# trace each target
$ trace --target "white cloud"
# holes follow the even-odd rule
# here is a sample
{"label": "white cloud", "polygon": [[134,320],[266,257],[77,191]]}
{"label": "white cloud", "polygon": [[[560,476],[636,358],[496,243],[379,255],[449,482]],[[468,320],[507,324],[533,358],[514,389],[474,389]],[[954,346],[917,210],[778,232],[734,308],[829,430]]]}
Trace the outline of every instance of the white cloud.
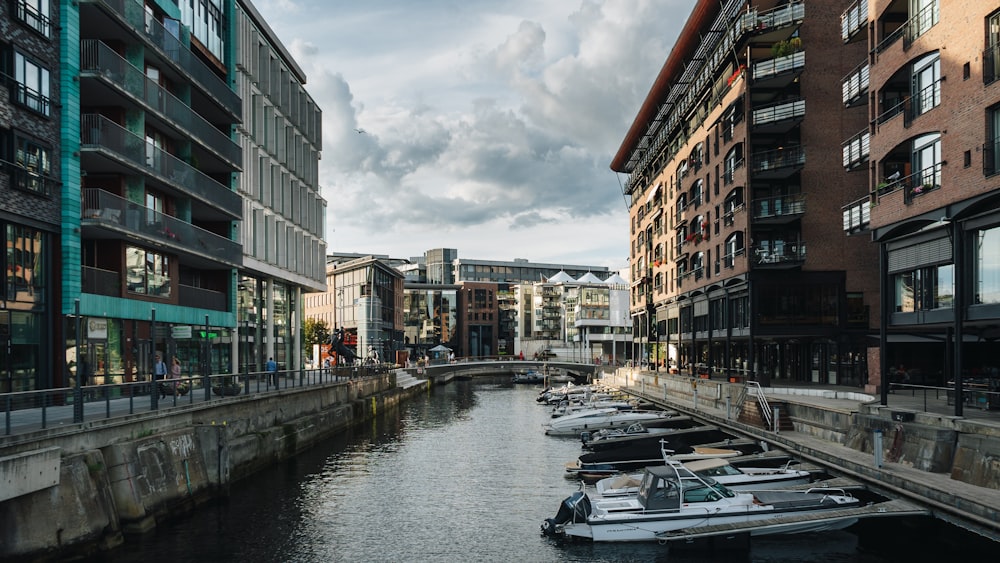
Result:
{"label": "white cloud", "polygon": [[608,166],[694,3],[690,0],[549,0],[469,0],[464,2],[388,0],[366,2],[269,0],[255,4],[307,74],[307,89],[323,110],[324,144],[319,176],[328,205],[328,248],[409,257],[435,247],[456,247],[464,257],[505,260],[519,257],[539,261],[624,267],[628,259],[628,217],[619,182]]}

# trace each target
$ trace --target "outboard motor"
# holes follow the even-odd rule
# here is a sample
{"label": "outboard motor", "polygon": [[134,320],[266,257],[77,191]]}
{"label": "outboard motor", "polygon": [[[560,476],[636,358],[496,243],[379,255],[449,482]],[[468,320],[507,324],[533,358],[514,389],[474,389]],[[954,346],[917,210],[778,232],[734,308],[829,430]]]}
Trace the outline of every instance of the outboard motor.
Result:
{"label": "outboard motor", "polygon": [[590,431],[583,431],[580,435],[581,440],[585,446],[590,442],[594,434]]}
{"label": "outboard motor", "polygon": [[554,537],[560,533],[562,526],[569,522],[585,522],[591,511],[591,507],[589,499],[583,491],[578,491],[562,501],[556,516],[545,520],[541,525],[541,530],[543,534],[550,537]]}

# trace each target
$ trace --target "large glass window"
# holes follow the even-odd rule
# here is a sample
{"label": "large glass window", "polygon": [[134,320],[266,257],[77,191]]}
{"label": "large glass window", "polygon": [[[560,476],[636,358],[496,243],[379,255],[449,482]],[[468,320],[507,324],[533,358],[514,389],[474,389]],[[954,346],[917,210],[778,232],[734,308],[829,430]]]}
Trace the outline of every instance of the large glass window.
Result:
{"label": "large glass window", "polygon": [[13,173],[13,185],[20,189],[47,195],[50,193],[50,182],[46,179],[52,175],[51,167],[52,161],[50,149],[32,140],[15,136],[12,143],[13,147],[12,154],[7,154],[8,149],[4,148],[3,158],[12,160],[17,169]]}
{"label": "large glass window", "polygon": [[49,115],[49,97],[50,93],[49,84],[49,70],[32,61],[19,52],[15,52],[14,56],[15,68],[15,77],[17,84],[16,101],[33,110],[47,116]]}
{"label": "large glass window", "polygon": [[932,310],[953,307],[954,285],[954,264],[949,264],[932,266],[895,274],[893,277],[894,293],[895,312],[911,312]]}
{"label": "large glass window", "polygon": [[135,247],[126,247],[126,264],[127,288],[130,293],[144,294],[156,297],[167,298],[171,296],[171,283],[168,257],[154,252]]}
{"label": "large glass window", "polygon": [[975,304],[1000,304],[1000,227],[995,227],[990,229],[979,231],[976,237],[975,251],[976,269],[976,286]]}
{"label": "large glass window", "polygon": [[913,167],[918,171],[918,175],[914,182],[915,186],[930,189],[941,185],[941,151],[940,134],[934,133],[919,137],[913,143]]}
{"label": "large glass window", "polygon": [[924,57],[915,63],[913,69],[912,94],[913,115],[920,115],[939,105],[941,101],[941,90],[940,85],[941,77],[939,53],[933,53]]}
{"label": "large glass window", "polygon": [[26,226],[7,224],[4,231],[6,253],[3,257],[4,265],[4,293],[6,301],[34,304],[44,304],[45,289],[47,284],[45,238],[42,232]]}

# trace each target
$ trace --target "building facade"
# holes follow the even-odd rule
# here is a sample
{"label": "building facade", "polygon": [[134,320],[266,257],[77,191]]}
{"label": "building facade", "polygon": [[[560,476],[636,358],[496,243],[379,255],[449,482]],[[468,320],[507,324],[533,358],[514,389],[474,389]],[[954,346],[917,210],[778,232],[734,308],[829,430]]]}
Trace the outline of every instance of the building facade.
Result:
{"label": "building facade", "polygon": [[24,391],[70,384],[59,357],[63,348],[55,344],[63,336],[59,303],[61,290],[58,277],[52,274],[58,268],[61,228],[61,181],[64,155],[59,143],[62,120],[67,118],[59,103],[63,74],[60,67],[59,50],[64,37],[61,31],[61,8],[46,1],[19,0],[0,4],[0,75],[4,84],[0,91],[0,237],[5,251],[0,255],[0,283],[3,289],[0,305],[0,393]]}
{"label": "building facade", "polygon": [[236,129],[236,135],[243,148],[242,173],[238,187],[242,200],[243,221],[238,235],[242,246],[242,261],[237,289],[237,319],[238,337],[231,345],[240,359],[241,371],[260,371],[272,356],[281,368],[297,368],[303,364],[301,334],[305,293],[326,291],[326,245],[324,239],[326,202],[321,194],[318,165],[322,148],[322,113],[306,89],[306,76],[274,33],[249,1],[240,0],[234,5],[237,48],[235,70],[237,90],[241,96],[243,120]]}
{"label": "building facade", "polygon": [[855,58],[856,70],[844,77],[845,105],[849,102],[870,122],[856,136],[844,139],[844,164],[855,163],[859,174],[866,177],[870,193],[843,206],[843,223],[846,233],[871,235],[879,252],[877,265],[883,298],[880,319],[880,373],[916,384],[948,385],[965,380],[996,389],[1000,330],[1000,73],[1000,6],[994,2],[910,1],[867,0],[853,5],[843,13],[842,40],[848,45],[859,42],[866,49]]}
{"label": "building facade", "polygon": [[61,102],[67,115],[61,140],[65,155],[63,173],[62,313],[68,317],[67,357],[77,349],[91,367],[92,382],[131,381],[151,373],[155,354],[181,359],[184,374],[229,372],[234,366],[231,350],[235,320],[236,273],[243,259],[238,234],[243,208],[236,189],[243,155],[233,131],[241,119],[241,103],[234,86],[234,37],[232,25],[233,3],[213,1],[212,25],[197,24],[207,14],[170,2],[115,2],[61,3],[63,31],[62,70],[80,77],[62,82]]}
{"label": "building facade", "polygon": [[863,237],[843,237],[839,210],[843,203],[866,193],[865,175],[850,172],[828,154],[839,154],[841,142],[865,126],[867,115],[843,108],[840,78],[851,72],[845,61],[865,59],[865,46],[842,42],[839,25],[849,1],[820,3],[730,0],[698,1],[610,167],[628,176],[624,191],[630,200],[630,307],[643,361],[691,374],[705,373],[861,386],[868,383],[868,354],[878,321],[877,253]]}

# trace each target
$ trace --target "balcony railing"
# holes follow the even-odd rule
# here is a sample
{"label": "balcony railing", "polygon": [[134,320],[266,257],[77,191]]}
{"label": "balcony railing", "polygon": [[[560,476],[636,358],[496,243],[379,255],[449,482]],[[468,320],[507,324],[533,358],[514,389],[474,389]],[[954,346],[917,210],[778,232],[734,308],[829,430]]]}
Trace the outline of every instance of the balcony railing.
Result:
{"label": "balcony railing", "polygon": [[227,135],[212,125],[190,107],[154,81],[146,77],[143,71],[133,66],[103,42],[91,39],[81,41],[81,74],[85,76],[98,76],[113,84],[122,91],[145,103],[150,108],[164,116],[195,139],[201,140],[204,145],[218,153],[231,164],[235,166],[241,166],[241,150],[238,144]]}
{"label": "balcony railing", "polygon": [[868,160],[870,152],[870,132],[867,127],[845,142],[842,147],[843,159],[843,164],[846,170],[850,170],[854,169]]}
{"label": "balcony railing", "polygon": [[758,246],[753,248],[753,261],[755,265],[765,266],[768,265],[777,265],[801,262],[806,259],[806,243],[799,241],[794,242],[787,242],[767,248]]}
{"label": "balcony railing", "polygon": [[[740,203],[734,205],[723,214],[723,224],[726,226],[732,226],[735,221],[735,215],[745,211],[746,207],[742,202],[738,202]],[[731,207],[727,203],[727,208]]]}
{"label": "balcony railing", "polygon": [[941,101],[941,81],[940,79],[925,87],[906,101],[910,102],[906,106],[906,118],[905,125],[908,126],[917,117],[940,105]]}
{"label": "balcony railing", "polygon": [[909,175],[896,179],[881,182],[877,185],[874,193],[876,201],[891,193],[902,190],[904,202],[909,203],[915,198],[940,188],[942,183],[942,163],[937,163]]}
{"label": "balcony railing", "polygon": [[57,178],[50,177],[29,169],[24,166],[17,163],[0,159],[0,169],[9,175],[11,181],[9,185],[15,188],[46,196],[51,196],[56,193],[59,182]]}
{"label": "balcony railing", "polygon": [[160,51],[164,57],[177,63],[201,88],[206,94],[212,97],[233,116],[238,119],[241,115],[241,101],[238,94],[206,64],[199,59],[176,35],[154,19],[147,20],[143,3],[135,0],[85,0],[86,2],[102,4],[116,13],[131,27],[149,39],[150,43]]}
{"label": "balcony railing", "polygon": [[753,200],[753,219],[760,219],[773,218],[794,215],[799,215],[805,212],[805,197],[801,194],[782,196],[758,199]]}
{"label": "balcony railing", "polygon": [[870,69],[869,65],[866,61],[854,69],[842,80],[842,99],[845,107],[849,107],[857,102],[865,100],[869,85],[870,75]]}
{"label": "balcony railing", "polygon": [[142,138],[130,132],[104,116],[95,114],[86,114],[81,116],[81,146],[82,150],[93,149],[103,149],[112,153],[117,157],[134,165],[137,169],[157,175],[162,180],[195,197],[204,203],[228,214],[235,219],[240,219],[242,212],[242,203],[239,194],[171,154],[149,144]]}
{"label": "balcony railing", "polygon": [[881,53],[901,38],[904,38],[904,48],[908,48],[910,44],[922,35],[932,27],[939,21],[939,3],[936,1],[924,8],[908,19],[906,22],[886,36],[877,44],[874,50],[876,54]]}
{"label": "balcony railing", "polygon": [[752,122],[754,126],[777,122],[789,119],[794,119],[804,117],[805,113],[805,100],[798,100],[790,102],[783,103],[753,110],[752,117]]}
{"label": "balcony railing", "polygon": [[805,154],[804,147],[799,145],[790,147],[758,152],[752,155],[752,172],[757,173],[764,172],[789,167],[802,166],[805,162]]}
{"label": "balcony railing", "polygon": [[225,293],[202,288],[179,284],[179,305],[194,308],[224,311],[228,311],[227,297]]}
{"label": "balcony railing", "polygon": [[842,210],[844,231],[848,233],[858,232],[867,229],[870,223],[870,219],[871,201],[870,197],[864,197],[843,207]]}
{"label": "balcony railing", "polygon": [[89,294],[117,297],[121,297],[121,275],[119,272],[106,270],[87,266],[82,266],[82,292]]}
{"label": "balcony railing", "polygon": [[100,189],[85,189],[84,196],[82,222],[116,229],[136,235],[143,239],[170,246],[180,253],[200,255],[229,266],[239,267],[242,260],[242,246],[236,242],[171,216],[163,214]]}
{"label": "balcony railing", "polygon": [[16,0],[15,8],[17,18],[46,37],[51,37],[51,20],[47,15],[40,12],[35,5],[38,2],[29,3],[25,0]]}
{"label": "balcony railing", "polygon": [[858,32],[863,30],[867,26],[868,8],[868,4],[867,0],[857,0],[842,14],[841,18],[842,38],[845,43],[849,42]]}
{"label": "balcony railing", "polygon": [[790,55],[769,59],[753,65],[753,77],[754,81],[803,68],[805,64],[805,51],[800,51]]}
{"label": "balcony railing", "polygon": [[731,269],[735,267],[736,259],[741,256],[745,255],[745,248],[739,248],[734,250],[730,253],[725,254],[722,260],[723,264],[727,269]]}

